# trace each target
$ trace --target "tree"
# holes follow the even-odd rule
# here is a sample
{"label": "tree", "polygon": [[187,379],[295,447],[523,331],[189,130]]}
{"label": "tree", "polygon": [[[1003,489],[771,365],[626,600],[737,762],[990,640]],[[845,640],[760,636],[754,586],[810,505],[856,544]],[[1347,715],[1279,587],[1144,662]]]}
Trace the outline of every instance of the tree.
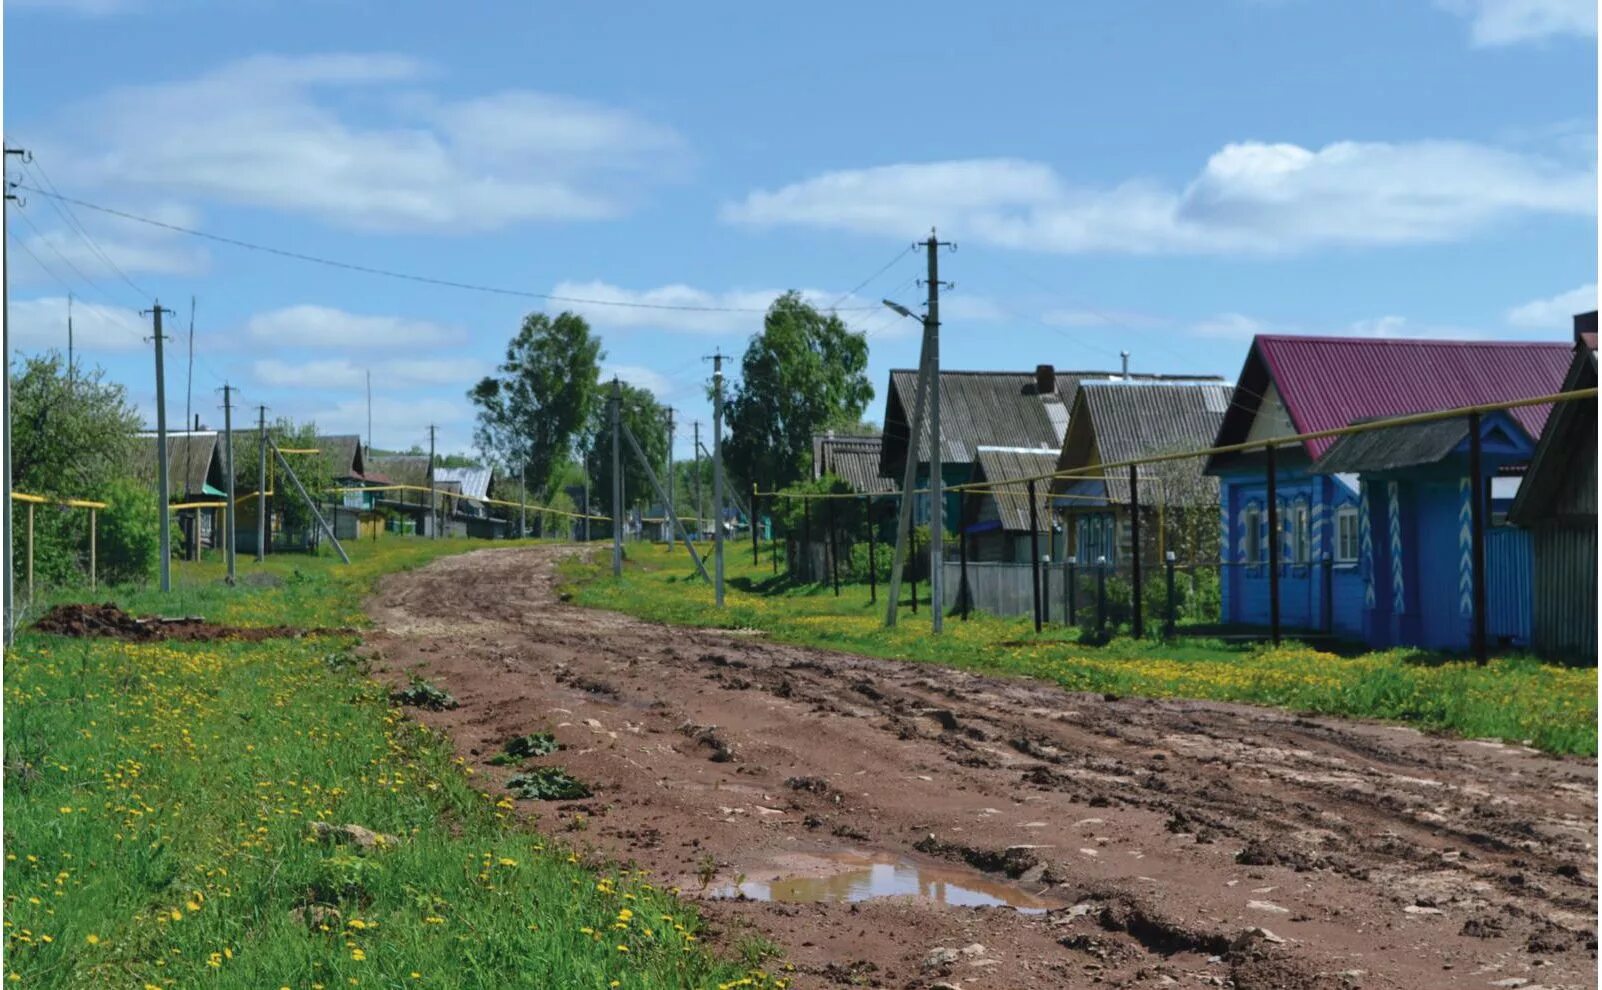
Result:
{"label": "tree", "polygon": [[[629,428],[660,482],[667,451],[667,439],[665,429],[666,410],[648,389],[620,383],[620,420]],[[609,403],[605,400],[612,388],[611,383],[602,383],[603,401],[598,403],[586,431],[585,460],[591,485],[591,511],[598,515],[615,516],[612,500],[612,437]],[[620,436],[624,491],[623,508],[653,504],[658,501],[644,470],[625,437]],[[597,523],[597,532],[606,528],[605,524]]]}
{"label": "tree", "polygon": [[781,488],[810,475],[811,436],[833,427],[855,426],[874,393],[866,374],[868,349],[865,335],[849,331],[837,315],[823,315],[792,291],[775,300],[765,316],[763,332],[753,336],[742,359],[741,376],[725,409],[731,435],[723,447],[726,468],[744,491],[754,483]]}
{"label": "tree", "polygon": [[597,406],[599,362],[604,355],[599,341],[583,318],[568,311],[553,318],[539,312],[526,316],[517,335],[510,342],[497,376],[487,376],[467,393],[478,409],[474,438],[481,451],[511,474],[524,470],[530,490],[548,491],[555,470],[572,452],[575,439],[593,417]]}

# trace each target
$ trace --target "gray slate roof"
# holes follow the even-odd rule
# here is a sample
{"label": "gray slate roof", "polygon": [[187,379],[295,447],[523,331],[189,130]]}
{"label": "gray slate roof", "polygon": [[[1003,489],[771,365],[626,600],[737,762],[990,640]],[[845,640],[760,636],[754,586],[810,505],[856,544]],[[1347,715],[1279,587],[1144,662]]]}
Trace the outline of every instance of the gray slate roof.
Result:
{"label": "gray slate roof", "polygon": [[1311,468],[1313,473],[1326,474],[1376,472],[1437,463],[1452,453],[1469,436],[1466,419],[1454,419],[1374,430],[1339,437]]}
{"label": "gray slate roof", "polygon": [[382,474],[395,484],[423,486],[428,485],[428,475],[429,459],[426,455],[385,455],[372,458],[372,470]]}
{"label": "gray slate roof", "polygon": [[[1210,448],[1232,399],[1232,386],[1218,382],[1137,382],[1085,383],[1079,390],[1070,416],[1070,426],[1054,469],[1059,471],[1137,459],[1154,455]],[[1204,458],[1199,458],[1139,466],[1138,478],[1179,488],[1192,500],[1217,500],[1217,479],[1203,476]],[[1128,469],[1115,469],[1109,479],[1059,479],[1052,484],[1056,493],[1102,496],[1116,503],[1129,503]],[[1142,489],[1142,501],[1155,500],[1159,493]]]}
{"label": "gray slate roof", "polygon": [[[169,432],[167,438],[169,493],[174,500],[182,496],[203,496],[207,482],[220,489],[226,480],[223,476],[218,434],[214,431],[188,432]],[[136,475],[153,486],[158,476],[157,465],[157,438],[154,433],[140,434],[136,458]],[[235,435],[235,457],[242,456],[241,444]]]}
{"label": "gray slate roof", "polygon": [[[1012,478],[1023,478],[1046,474],[1054,469],[1056,455],[1054,451],[978,446],[975,453],[976,461],[975,481],[993,481]],[[985,492],[983,497],[992,498],[1004,530],[1012,532],[1029,532],[1029,504],[1027,484],[1021,483]],[[1037,523],[1043,531],[1049,531],[1049,483],[1042,481],[1036,485]]]}
{"label": "gray slate roof", "polygon": [[[1572,456],[1580,444],[1594,444],[1596,433],[1597,400],[1591,399],[1559,403],[1546,424],[1518,495],[1509,513],[1509,518],[1520,525],[1530,525],[1553,514],[1561,487],[1575,464],[1594,466],[1595,460]],[[1594,329],[1587,340],[1581,341],[1561,390],[1568,391],[1596,387],[1598,382],[1598,364]],[[1577,322],[1589,316],[1589,326],[1595,328],[1596,312],[1576,317]]]}
{"label": "gray slate roof", "polygon": [[879,436],[839,436],[817,435],[813,439],[813,477],[818,478],[825,474],[831,474],[847,482],[855,491],[865,494],[880,494],[894,491],[898,488],[890,479],[879,477],[878,470],[884,440]]}
{"label": "gray slate roof", "polygon": [[473,500],[480,500],[488,498],[492,479],[492,470],[488,467],[459,467],[455,468],[437,467],[435,471],[436,485],[442,489],[454,485],[458,487],[463,497]]}
{"label": "gray slate roof", "polygon": [[316,437],[316,446],[321,452],[319,456],[329,468],[330,476],[336,480],[350,478],[361,478],[364,473],[364,469],[361,440],[357,434],[348,435],[320,435]]}
{"label": "gray slate roof", "polygon": [[[1053,389],[1043,395],[1037,390],[1035,371],[942,371],[939,376],[941,411],[941,457],[945,463],[974,463],[974,449],[980,445],[1060,449],[1068,422],[1068,413],[1082,381],[1120,378],[1118,371],[1055,371]],[[914,368],[891,371],[880,474],[896,480],[904,467],[910,432],[908,424],[916,398],[917,372]],[[1135,380],[1202,380],[1222,382],[1218,376],[1144,375],[1131,375]],[[921,434],[916,451],[920,465],[929,459],[927,434]]]}

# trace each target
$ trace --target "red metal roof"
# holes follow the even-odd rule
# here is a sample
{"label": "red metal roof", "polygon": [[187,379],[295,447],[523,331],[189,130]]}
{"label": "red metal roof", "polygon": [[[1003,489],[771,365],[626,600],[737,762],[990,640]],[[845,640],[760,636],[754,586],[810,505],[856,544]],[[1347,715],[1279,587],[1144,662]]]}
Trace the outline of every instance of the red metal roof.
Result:
{"label": "red metal roof", "polygon": [[[1385,339],[1259,335],[1254,342],[1299,433],[1342,427],[1360,419],[1417,413],[1552,394],[1560,391],[1575,350],[1572,343],[1543,343]],[[1539,437],[1551,406],[1543,405],[1515,409],[1510,412],[1532,438]],[[1316,459],[1335,441],[1327,439],[1308,442],[1308,454]]]}

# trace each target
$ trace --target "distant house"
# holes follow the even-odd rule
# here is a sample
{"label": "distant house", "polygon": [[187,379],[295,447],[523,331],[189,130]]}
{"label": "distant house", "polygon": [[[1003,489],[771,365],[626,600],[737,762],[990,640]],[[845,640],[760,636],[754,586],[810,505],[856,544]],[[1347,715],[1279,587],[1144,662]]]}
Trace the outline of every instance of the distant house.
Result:
{"label": "distant house", "polygon": [[[1230,403],[1232,387],[1219,382],[1134,381],[1082,383],[1071,409],[1068,431],[1053,469],[1059,472],[1088,469],[1163,454],[1210,448]],[[1140,466],[1137,475],[1143,523],[1143,561],[1157,563],[1168,549],[1184,560],[1199,556],[1212,541],[1201,536],[1216,530],[1218,481],[1204,474],[1202,457]],[[1115,468],[1108,473],[1060,478],[1051,485],[1052,503],[1065,520],[1066,545],[1059,552],[1089,564],[1103,557],[1114,566],[1127,562],[1132,554],[1131,497],[1128,468]]]}
{"label": "distant house", "polygon": [[469,466],[465,467],[436,467],[434,474],[436,488],[443,490],[451,489],[459,495],[448,502],[448,509],[452,515],[462,514],[480,517],[489,516],[487,500],[493,498],[494,478],[490,467]]}
{"label": "distant house", "polygon": [[[1035,511],[1032,531],[1028,488],[1026,484],[1015,484],[958,495],[963,509],[960,525],[968,545],[969,560],[977,562],[1033,562],[1034,534],[1038,532],[1040,552],[1044,558],[1053,555],[1054,537],[1053,520],[1050,511],[1050,485],[1043,480],[1036,487]],[[1056,453],[1050,450],[979,445],[974,448],[975,459],[971,476],[962,480],[977,483],[1047,475],[1055,469]]]}
{"label": "distant house", "polygon": [[899,486],[890,479],[880,476],[879,468],[883,447],[883,436],[849,436],[829,433],[813,435],[812,476],[815,480],[829,474],[846,482],[856,492],[868,495],[881,495],[898,490]]}
{"label": "distant house", "polygon": [[[1592,664],[1597,663],[1597,403],[1595,398],[1559,404],[1547,421],[1508,518],[1533,534],[1533,590],[1532,640],[1535,651],[1549,658]],[[1562,392],[1597,387],[1597,311],[1574,317],[1576,344]]]}
{"label": "distant house", "polygon": [[[1262,450],[1212,455],[1205,472],[1219,479],[1224,531],[1222,617],[1226,622],[1263,627],[1270,622],[1269,539],[1279,539],[1280,620],[1285,629],[1326,630],[1381,645],[1415,643],[1463,646],[1455,637],[1460,608],[1462,464],[1458,457],[1466,425],[1459,432],[1418,430],[1343,445],[1342,454],[1313,468],[1337,443],[1333,437],[1276,447],[1276,496],[1280,533],[1268,532],[1266,457]],[[1365,420],[1550,394],[1561,384],[1571,356],[1569,345],[1260,335],[1253,342],[1215,442],[1219,446],[1342,427]],[[1519,437],[1537,436],[1549,410],[1528,406],[1484,422],[1499,448],[1486,467],[1514,458]]]}
{"label": "distant house", "polygon": [[[226,495],[226,479],[222,449],[217,430],[167,431],[168,488],[170,503],[207,502],[222,500]],[[179,528],[191,554],[199,547],[221,546],[222,510],[214,507],[181,511],[178,517]],[[154,489],[159,478],[157,433],[151,432],[140,433],[135,473]],[[239,456],[240,448],[236,438],[235,453]]]}
{"label": "distant house", "polygon": [[[939,374],[942,481],[949,485],[969,480],[978,468],[977,449],[980,445],[1050,451],[1054,456],[1061,449],[1073,402],[1081,382],[1117,380],[1125,376],[1115,371],[1057,371],[1053,365],[1041,364],[1032,372],[943,371]],[[912,436],[909,425],[916,399],[918,371],[902,369],[891,372],[878,474],[900,490]],[[929,454],[927,432],[921,431],[913,454],[917,461],[916,485],[923,488],[929,481]],[[1129,378],[1146,381],[1222,381],[1216,376],[1164,375],[1133,375]],[[955,530],[960,504],[954,492],[945,498],[944,515],[948,529]],[[929,499],[924,495],[915,501],[916,521],[925,524],[929,517]]]}
{"label": "distant house", "polygon": [[[404,521],[400,525],[404,531],[428,536],[434,532],[435,520],[430,511],[430,493],[426,490],[430,483],[430,458],[426,455],[376,455],[371,458],[371,470],[386,477],[388,485],[405,487],[384,491],[375,492],[374,507],[387,510]],[[435,485],[435,505],[455,487]]]}

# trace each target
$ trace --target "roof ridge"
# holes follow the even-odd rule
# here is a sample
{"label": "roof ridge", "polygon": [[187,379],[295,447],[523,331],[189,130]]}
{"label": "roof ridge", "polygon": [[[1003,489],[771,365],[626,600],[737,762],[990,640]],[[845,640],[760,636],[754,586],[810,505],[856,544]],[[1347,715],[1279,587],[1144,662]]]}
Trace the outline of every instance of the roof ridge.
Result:
{"label": "roof ridge", "polygon": [[1452,338],[1420,338],[1358,337],[1334,335],[1258,334],[1253,340],[1271,342],[1286,341],[1346,344],[1356,346],[1430,346],[1562,349],[1572,351],[1574,347],[1573,341],[1530,341]]}

